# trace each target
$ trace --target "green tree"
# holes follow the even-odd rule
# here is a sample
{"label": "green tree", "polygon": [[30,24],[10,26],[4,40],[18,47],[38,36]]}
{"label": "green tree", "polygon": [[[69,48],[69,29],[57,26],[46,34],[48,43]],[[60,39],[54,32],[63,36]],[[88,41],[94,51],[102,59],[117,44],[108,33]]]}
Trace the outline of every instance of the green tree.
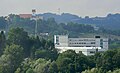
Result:
{"label": "green tree", "polygon": [[3,31],[1,31],[0,36],[0,55],[2,55],[6,44],[6,40],[5,35]]}
{"label": "green tree", "polygon": [[34,59],[35,57],[35,52],[38,48],[39,50],[41,46],[41,43],[39,37],[38,36],[36,37],[30,37],[29,44],[30,45],[31,45],[30,53],[30,57]]}
{"label": "green tree", "polygon": [[112,71],[117,68],[120,68],[120,62],[119,64],[120,58],[120,50],[119,49],[115,50],[117,49],[113,50],[109,50],[99,55],[98,56],[96,59],[96,65],[97,67],[102,69],[105,73],[106,72],[110,70]]}
{"label": "green tree", "polygon": [[13,73],[18,67],[22,61],[23,59],[23,48],[17,45],[12,44],[11,46],[7,46],[5,49],[4,53],[3,54],[0,58],[0,69],[2,69],[1,72],[4,73]]}
{"label": "green tree", "polygon": [[28,73],[34,73],[34,71],[30,68],[25,72]]}
{"label": "green tree", "polygon": [[28,58],[26,58],[21,64],[19,68],[17,70],[20,68],[20,73],[31,73],[29,72],[34,73],[49,73],[49,70],[48,69],[51,62],[52,61],[46,61],[48,60],[42,59],[40,58],[36,60]]}
{"label": "green tree", "polygon": [[74,64],[75,56],[78,55],[74,52],[76,51],[69,50],[65,52],[64,52],[59,55],[57,61],[56,59],[56,63],[58,67],[58,71],[62,73],[75,73],[75,62]]}
{"label": "green tree", "polygon": [[0,17],[0,29],[5,29],[7,24],[7,22],[4,17]]}
{"label": "green tree", "polygon": [[93,69],[83,71],[82,73],[104,73],[101,69],[95,68],[91,68]]}
{"label": "green tree", "polygon": [[106,72],[108,73],[120,73],[120,69],[118,69],[114,70],[113,72],[111,71]]}
{"label": "green tree", "polygon": [[12,28],[8,34],[8,44],[14,44],[22,46],[24,49],[23,48],[24,52],[24,53],[26,57],[30,55],[30,50],[32,45],[30,45],[28,33],[23,30],[25,29],[21,28],[13,28],[13,30]]}
{"label": "green tree", "polygon": [[59,55],[57,60],[56,63],[58,67],[58,71],[64,73],[68,72],[66,73],[72,73],[81,72],[87,69],[90,69],[96,66],[95,65],[93,58],[92,60],[91,57],[86,56],[81,53],[83,52],[75,53],[75,51],[69,50],[65,52],[64,52]]}
{"label": "green tree", "polygon": [[49,73],[58,73],[58,69],[57,65],[55,61],[53,61],[50,65],[48,71],[49,69]]}
{"label": "green tree", "polygon": [[48,59],[52,60],[52,61],[57,59],[58,55],[57,50],[53,49],[54,50],[42,50],[38,49],[40,50],[36,50],[35,54],[35,58],[43,58],[47,60],[50,60]]}
{"label": "green tree", "polygon": [[20,68],[16,68],[18,69],[14,72],[17,73],[21,73],[20,70]]}
{"label": "green tree", "polygon": [[76,72],[81,72],[87,69],[91,69],[91,68],[95,67],[95,64],[91,57],[87,56],[86,56],[81,52],[79,52],[76,57],[74,62],[75,64],[75,68]]}

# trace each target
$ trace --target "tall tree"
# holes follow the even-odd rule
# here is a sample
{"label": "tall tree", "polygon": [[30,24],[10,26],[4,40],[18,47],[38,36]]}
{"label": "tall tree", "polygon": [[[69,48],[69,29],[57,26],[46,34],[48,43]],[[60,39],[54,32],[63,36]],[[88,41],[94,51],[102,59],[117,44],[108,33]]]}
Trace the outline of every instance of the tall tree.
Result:
{"label": "tall tree", "polygon": [[0,68],[1,70],[0,69],[1,73],[13,73],[18,67],[22,61],[23,59],[23,48],[17,45],[13,44],[11,46],[7,46],[5,49],[4,53],[3,54],[0,58]]}
{"label": "tall tree", "polygon": [[[31,60],[31,59],[29,59],[29,58],[25,59],[25,61],[22,62],[20,68],[19,68],[16,70],[17,73],[17,71],[21,73],[49,73],[49,70],[48,69],[51,62],[41,58],[40,58],[36,60]],[[18,70],[19,70],[19,71]]]}
{"label": "tall tree", "polygon": [[6,40],[5,35],[3,31],[1,31],[0,36],[0,55],[2,55],[4,49],[6,44]]}
{"label": "tall tree", "polygon": [[12,28],[8,34],[8,40],[9,44],[14,44],[22,46],[24,49],[24,53],[26,57],[30,55],[30,51],[31,47],[30,49],[31,46],[29,41],[29,37],[27,32],[25,32],[23,28]]}
{"label": "tall tree", "polygon": [[78,55],[74,52],[76,51],[69,50],[59,55],[57,61],[56,61],[58,68],[58,72],[65,73],[75,73],[75,63],[74,65],[75,56],[76,56]]}
{"label": "tall tree", "polygon": [[7,22],[4,17],[0,17],[0,29],[5,29],[7,24]]}

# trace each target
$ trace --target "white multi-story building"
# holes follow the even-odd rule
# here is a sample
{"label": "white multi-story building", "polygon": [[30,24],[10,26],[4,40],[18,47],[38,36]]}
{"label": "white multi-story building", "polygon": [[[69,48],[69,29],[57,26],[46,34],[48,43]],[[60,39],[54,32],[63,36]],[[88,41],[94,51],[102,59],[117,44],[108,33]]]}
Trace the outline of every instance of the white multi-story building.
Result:
{"label": "white multi-story building", "polygon": [[68,35],[54,35],[54,42],[55,48],[59,50],[60,54],[61,53],[68,50],[74,50],[78,53],[79,52],[81,52],[86,55],[93,55],[97,52],[102,52],[108,50],[108,39],[106,38],[100,38],[100,36],[96,36],[93,38],[68,38]]}

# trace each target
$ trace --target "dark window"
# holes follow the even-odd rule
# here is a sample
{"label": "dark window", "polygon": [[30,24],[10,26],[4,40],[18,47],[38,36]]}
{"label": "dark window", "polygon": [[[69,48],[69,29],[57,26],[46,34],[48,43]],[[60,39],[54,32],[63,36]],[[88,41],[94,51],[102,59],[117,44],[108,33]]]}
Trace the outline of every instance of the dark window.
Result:
{"label": "dark window", "polygon": [[90,46],[85,46],[88,47],[92,47]]}
{"label": "dark window", "polygon": [[95,36],[95,38],[100,38],[100,36]]}
{"label": "dark window", "polygon": [[91,44],[95,44],[95,42],[91,42]]}
{"label": "dark window", "polygon": [[103,46],[99,46],[102,48],[103,48]]}
{"label": "dark window", "polygon": [[95,51],[90,51],[90,53],[95,53]]}

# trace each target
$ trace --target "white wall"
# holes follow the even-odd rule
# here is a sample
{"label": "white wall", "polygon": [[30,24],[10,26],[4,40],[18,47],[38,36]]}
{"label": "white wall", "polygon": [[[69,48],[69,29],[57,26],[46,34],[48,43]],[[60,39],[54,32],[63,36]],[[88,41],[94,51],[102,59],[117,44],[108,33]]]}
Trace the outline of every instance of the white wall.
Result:
{"label": "white wall", "polygon": [[59,36],[59,38],[60,46],[64,47],[68,47],[68,36]]}
{"label": "white wall", "polygon": [[54,41],[55,47],[68,47],[68,35],[55,35],[54,37]]}
{"label": "white wall", "polygon": [[108,39],[103,39],[103,49],[104,49],[108,50]]}
{"label": "white wall", "polygon": [[96,47],[100,47],[100,38],[96,38],[95,40],[96,44]]}

